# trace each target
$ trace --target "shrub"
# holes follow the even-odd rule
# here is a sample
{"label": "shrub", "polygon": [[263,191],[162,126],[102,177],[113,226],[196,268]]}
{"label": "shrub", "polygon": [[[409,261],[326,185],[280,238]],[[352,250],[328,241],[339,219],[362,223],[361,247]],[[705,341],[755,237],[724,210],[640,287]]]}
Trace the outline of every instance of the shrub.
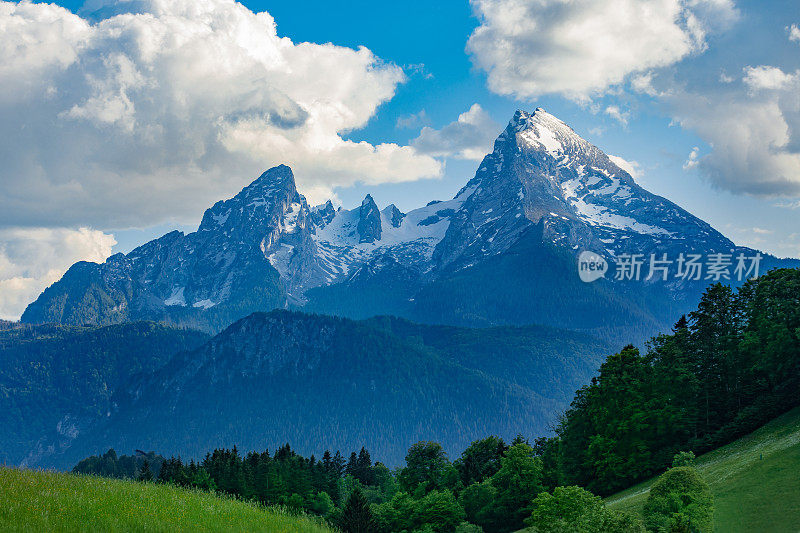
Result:
{"label": "shrub", "polygon": [[709,532],[712,527],[713,505],[713,497],[707,484],[693,467],[676,467],[665,472],[656,482],[651,489],[643,511],[644,520],[649,531],[680,531],[688,527],[690,531]]}

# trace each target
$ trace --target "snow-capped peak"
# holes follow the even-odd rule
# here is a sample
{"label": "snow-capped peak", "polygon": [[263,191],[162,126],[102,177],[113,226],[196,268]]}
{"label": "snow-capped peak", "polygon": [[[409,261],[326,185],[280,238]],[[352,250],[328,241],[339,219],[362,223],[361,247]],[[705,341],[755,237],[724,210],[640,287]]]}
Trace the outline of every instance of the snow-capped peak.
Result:
{"label": "snow-capped peak", "polygon": [[532,114],[518,109],[510,122],[507,131],[513,133],[520,148],[547,152],[549,155],[556,156],[581,151],[591,150],[592,146],[584,140],[565,123],[541,108],[537,108]]}

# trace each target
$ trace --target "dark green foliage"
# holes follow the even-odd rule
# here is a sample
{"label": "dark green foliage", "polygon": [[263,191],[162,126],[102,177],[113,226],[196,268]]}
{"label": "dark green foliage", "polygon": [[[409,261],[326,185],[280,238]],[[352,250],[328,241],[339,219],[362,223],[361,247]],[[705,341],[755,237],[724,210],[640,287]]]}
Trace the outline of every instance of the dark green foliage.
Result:
{"label": "dark green foliage", "polygon": [[[383,465],[368,466],[363,463],[360,475],[373,484],[365,485],[341,467],[341,455],[338,451],[333,457],[327,450],[323,455],[323,461],[317,461],[315,457],[306,458],[298,454],[287,444],[277,449],[272,456],[266,451],[260,453],[251,452],[241,456],[236,446],[232,449],[217,449],[210,453],[199,463],[191,461],[187,464],[174,457],[164,461],[157,478],[159,482],[168,483],[207,490],[218,490],[243,499],[255,500],[268,505],[283,505],[297,509],[303,509],[327,517],[333,517],[343,491],[350,486],[351,490],[367,491],[383,499],[394,479]],[[362,449],[361,457],[369,457],[367,450]]]}
{"label": "dark green foliage", "polygon": [[707,484],[693,467],[677,467],[669,470],[660,477],[650,490],[648,498],[643,510],[643,514],[648,530],[656,532],[710,532],[712,527],[713,507],[713,497]]}
{"label": "dark green foliage", "polygon": [[531,506],[532,514],[524,522],[538,533],[629,533],[644,532],[644,526],[639,517],[607,509],[600,498],[582,488],[575,486],[557,487],[552,494],[547,492],[540,493],[533,501]]}
{"label": "dark green foliage", "polygon": [[378,530],[386,532],[407,531],[427,531],[449,533],[453,533],[465,518],[464,510],[450,490],[433,490],[419,497],[415,497],[405,492],[395,494],[391,500],[380,505],[373,506]]}
{"label": "dark green foliage", "polygon": [[153,474],[151,470],[149,461],[145,459],[139,472],[137,478],[138,481],[145,482],[149,482],[153,480]]}
{"label": "dark green foliage", "polygon": [[[419,442],[408,449],[406,466],[393,472],[380,463],[371,464],[370,453],[364,448],[351,455],[352,460],[345,466],[341,453],[323,452],[321,461],[299,455],[287,444],[279,448],[271,455],[267,451],[241,454],[236,446],[231,449],[216,449],[198,463],[193,460],[186,463],[179,458],[164,459],[152,453],[118,457],[113,450],[81,461],[73,471],[115,477],[126,477],[206,490],[217,490],[245,500],[253,500],[268,505],[280,505],[321,515],[347,531],[393,532],[400,531],[426,531],[446,533],[477,531],[471,524],[480,525],[486,533],[513,531],[522,527],[531,501],[541,490],[541,461],[522,437],[514,438],[515,444],[508,448],[495,436],[474,442],[462,457],[475,456],[477,450],[504,449],[492,476],[464,488],[459,474],[437,442]],[[495,461],[494,455],[487,455],[491,462]]]}
{"label": "dark green foliage", "polygon": [[559,427],[560,453],[556,460],[548,459],[548,468],[556,469],[565,483],[582,485],[601,495],[608,494],[661,471],[671,464],[676,453],[688,449],[704,452],[732,441],[800,403],[800,301],[800,270],[782,269],[747,282],[737,291],[720,284],[708,287],[696,311],[678,321],[671,334],[654,338],[645,356],[631,346],[608,358],[591,384],[579,390]]}
{"label": "dark green foliage", "polygon": [[343,533],[374,533],[376,530],[376,523],[371,511],[367,500],[363,493],[360,489],[356,488],[350,495],[343,510],[339,522],[339,526]]}
{"label": "dark green foliage", "polygon": [[460,496],[460,502],[466,514],[467,520],[476,524],[486,524],[490,519],[491,505],[495,499],[498,490],[492,485],[491,481],[487,480],[479,483],[474,483],[463,490]]}
{"label": "dark green foliage", "polygon": [[[0,331],[0,427],[14,429],[10,431],[0,431],[0,463],[17,464],[26,459],[30,465],[44,459],[49,447],[58,448],[72,443],[74,438],[114,412],[116,403],[127,393],[126,385],[140,373],[148,373],[163,365],[177,352],[195,348],[207,339],[206,335],[195,331],[175,329],[152,323],[131,323],[99,328],[44,325],[38,326],[23,325]],[[98,450],[83,450],[83,457]]]}
{"label": "dark green foliage", "polygon": [[406,456],[406,467],[400,472],[399,481],[401,490],[412,492],[421,486],[427,491],[442,488],[445,483],[445,478],[447,470],[450,466],[447,456],[440,444],[433,442],[418,442],[411,447]]}
{"label": "dark green foliage", "polygon": [[675,455],[672,462],[672,467],[685,467],[683,466],[691,467],[695,467],[695,454],[690,451],[688,452],[680,452]]}
{"label": "dark green foliage", "polygon": [[515,531],[522,528],[524,519],[530,514],[528,507],[535,496],[544,490],[541,484],[542,466],[541,460],[534,456],[532,448],[524,443],[518,443],[509,448],[501,461],[501,467],[495,475],[491,477],[491,482],[496,491],[495,497],[486,513],[488,519],[484,528],[487,532],[492,531],[502,532],[509,531]]}
{"label": "dark green foliage", "polygon": [[546,491],[551,491],[556,487],[563,484],[563,476],[561,462],[561,442],[559,438],[555,437],[541,437],[536,439],[533,448],[535,455],[541,459],[542,463],[542,484]]}
{"label": "dark green foliage", "polygon": [[491,477],[499,470],[502,458],[508,448],[502,438],[492,436],[474,442],[465,449],[460,458],[455,461],[454,465],[458,471],[463,486],[468,486],[474,483],[483,481]]}
{"label": "dark green foliage", "polygon": [[491,478],[468,486],[460,493],[460,502],[464,509],[467,520],[481,526],[486,533],[516,531],[524,526],[524,519],[530,515],[529,504],[543,489],[541,482],[542,476],[542,463],[540,458],[535,456],[532,448],[521,439],[515,439],[516,444],[507,449],[500,461],[500,467]]}
{"label": "dark green foliage", "polygon": [[158,477],[164,463],[164,458],[152,452],[146,453],[140,452],[130,456],[126,455],[118,456],[114,449],[109,449],[106,453],[100,456],[92,456],[82,460],[71,470],[75,473],[95,475],[105,477],[121,479],[136,479],[147,461],[149,469],[154,477]]}

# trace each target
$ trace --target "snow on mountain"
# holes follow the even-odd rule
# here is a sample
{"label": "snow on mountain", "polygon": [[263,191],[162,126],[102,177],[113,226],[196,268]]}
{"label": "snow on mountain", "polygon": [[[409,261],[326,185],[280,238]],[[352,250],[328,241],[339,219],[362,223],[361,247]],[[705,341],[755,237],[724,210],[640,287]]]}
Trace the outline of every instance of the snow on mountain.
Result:
{"label": "snow on mountain", "polygon": [[[420,287],[407,289],[410,294],[436,279],[505,253],[534,231],[541,240],[576,255],[584,249],[612,258],[621,254],[679,251],[731,251],[735,245],[712,228],[671,202],[641,188],[624,169],[558,119],[539,108],[532,113],[517,111],[469,182],[452,200],[431,203],[404,214],[392,204],[381,210],[370,195],[355,209],[334,208],[332,201],[312,208],[297,190],[292,172],[285,164],[269,170],[229,200],[221,201],[206,211],[197,232],[186,235],[175,231],[140,247],[126,255],[118,254],[102,265],[78,264],[27,309],[25,319],[33,321],[109,323],[127,319],[174,317],[176,312],[214,312],[219,324],[248,310],[305,305],[309,289],[347,283],[357,275],[361,281],[388,268],[397,273],[403,284],[418,283]],[[83,294],[90,295],[97,308],[88,313],[79,305]]]}
{"label": "snow on mountain", "polygon": [[730,250],[734,245],[707,224],[668,201],[645,190],[636,184],[631,176],[598,148],[584,140],[562,121],[539,108],[532,113],[518,111],[495,143],[493,152],[482,161],[475,176],[467,185],[476,191],[458,214],[437,254],[441,263],[470,265],[478,258],[504,251],[532,224],[542,225],[545,239],[571,249],[589,249],[612,257],[624,253],[645,253],[672,241],[681,241],[691,248],[706,250]]}

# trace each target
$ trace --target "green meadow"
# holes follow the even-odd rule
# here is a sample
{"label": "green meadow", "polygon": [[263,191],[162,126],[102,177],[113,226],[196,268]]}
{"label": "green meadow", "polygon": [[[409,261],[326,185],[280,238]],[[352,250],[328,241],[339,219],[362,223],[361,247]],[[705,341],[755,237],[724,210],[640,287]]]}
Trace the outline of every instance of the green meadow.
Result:
{"label": "green meadow", "polygon": [[[721,533],[745,532],[749,533],[762,532],[779,533],[800,531],[800,407],[772,421],[756,431],[730,444],[699,457],[696,464],[699,471],[709,484],[715,498],[714,531]],[[654,480],[650,480],[607,498],[606,503],[611,509],[621,509],[639,512],[646,501],[649,489]]]}
{"label": "green meadow", "polygon": [[159,532],[188,531],[215,531],[289,533],[328,533],[332,531],[319,520],[311,517],[293,515],[278,509],[267,509],[257,505],[208,493],[152,483],[143,483],[53,472],[0,468],[0,531],[8,532],[137,531]]}

